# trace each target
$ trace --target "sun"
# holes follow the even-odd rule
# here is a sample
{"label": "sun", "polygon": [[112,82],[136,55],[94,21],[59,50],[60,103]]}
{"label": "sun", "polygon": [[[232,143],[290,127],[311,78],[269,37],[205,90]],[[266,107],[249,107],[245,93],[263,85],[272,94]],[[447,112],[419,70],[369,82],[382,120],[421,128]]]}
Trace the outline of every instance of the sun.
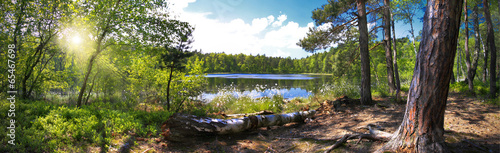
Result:
{"label": "sun", "polygon": [[77,35],[73,36],[71,39],[73,44],[77,45],[81,43],[82,41],[82,39]]}

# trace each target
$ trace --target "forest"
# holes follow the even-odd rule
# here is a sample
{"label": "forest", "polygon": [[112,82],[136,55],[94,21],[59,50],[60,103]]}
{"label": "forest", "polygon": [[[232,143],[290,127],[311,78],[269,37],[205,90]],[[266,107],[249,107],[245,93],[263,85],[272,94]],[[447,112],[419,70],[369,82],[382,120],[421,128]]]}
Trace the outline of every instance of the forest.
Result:
{"label": "forest", "polygon": [[[387,152],[498,152],[500,148],[500,60],[498,52],[500,45],[500,0],[419,1],[415,0],[326,0],[309,14],[313,27],[309,27],[303,38],[296,40],[296,46],[309,53],[307,57],[297,58],[248,53],[231,54],[226,50],[210,50],[194,48],[196,26],[175,16],[174,1],[164,0],[15,0],[0,2],[0,59],[3,63],[0,69],[0,127],[0,152]],[[275,78],[267,82],[252,78],[239,83],[258,84],[240,90],[233,86],[235,82],[224,84],[209,78],[215,75],[229,75],[234,74],[273,74],[311,79],[321,76],[320,84]],[[268,92],[267,84],[279,86],[290,85],[279,89],[278,94],[256,97],[240,94],[247,92],[255,93]],[[301,89],[308,94],[304,97],[285,98],[281,92]],[[207,85],[223,92],[216,92],[209,102],[199,97],[207,94]],[[395,21],[410,29],[407,37],[396,33]],[[422,23],[422,29],[415,28]]]}

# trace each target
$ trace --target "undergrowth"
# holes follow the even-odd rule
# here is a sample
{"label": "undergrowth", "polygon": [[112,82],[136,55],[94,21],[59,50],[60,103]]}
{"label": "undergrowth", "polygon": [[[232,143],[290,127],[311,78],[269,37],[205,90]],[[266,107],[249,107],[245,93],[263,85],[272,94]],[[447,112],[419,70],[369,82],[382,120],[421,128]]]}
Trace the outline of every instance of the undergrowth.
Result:
{"label": "undergrowth", "polygon": [[[172,113],[167,111],[151,111],[137,110],[125,108],[120,103],[106,103],[98,102],[79,108],[57,104],[51,104],[44,101],[17,100],[16,105],[16,117],[12,118],[16,120],[15,124],[16,128],[15,139],[15,145],[8,144],[8,139],[1,138],[1,143],[0,152],[52,152],[56,151],[65,152],[81,152],[86,150],[90,147],[100,146],[105,149],[110,147],[111,140],[126,135],[129,131],[136,134],[141,137],[159,136],[160,126]],[[10,125],[7,115],[7,113],[0,113],[2,127],[6,127]],[[1,104],[0,112],[8,112],[10,103],[5,102]],[[7,130],[0,130],[0,135],[7,136]]]}

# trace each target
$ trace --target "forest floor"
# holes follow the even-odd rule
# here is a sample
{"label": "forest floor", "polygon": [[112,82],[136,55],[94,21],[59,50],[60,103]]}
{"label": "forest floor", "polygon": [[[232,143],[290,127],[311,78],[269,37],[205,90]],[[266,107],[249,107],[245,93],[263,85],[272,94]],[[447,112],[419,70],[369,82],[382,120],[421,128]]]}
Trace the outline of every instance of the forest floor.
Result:
{"label": "forest floor", "polygon": [[[361,106],[357,104],[359,100],[349,99],[350,103],[342,105],[333,111],[324,111],[321,106],[314,120],[303,123],[291,123],[281,126],[262,128],[238,134],[201,137],[193,138],[188,142],[171,142],[158,138],[149,138],[156,140],[142,141],[136,141],[131,148],[132,152],[322,152],[328,147],[335,143],[335,141],[326,141],[318,139],[330,139],[336,136],[353,133],[368,133],[367,129],[359,128],[364,127],[368,124],[375,124],[383,127],[386,132],[394,132],[400,124],[404,114],[405,108],[405,104],[393,104],[391,96],[386,98],[375,98],[378,104],[369,106]],[[486,104],[476,98],[465,97],[461,94],[450,94],[447,105],[445,115],[445,138],[449,150],[456,153],[465,152],[500,152],[500,110],[498,105]],[[358,139],[349,140],[342,146],[332,151],[335,152],[372,152],[382,147],[385,142],[378,141],[364,140],[357,144]],[[109,151],[118,151],[113,149]]]}

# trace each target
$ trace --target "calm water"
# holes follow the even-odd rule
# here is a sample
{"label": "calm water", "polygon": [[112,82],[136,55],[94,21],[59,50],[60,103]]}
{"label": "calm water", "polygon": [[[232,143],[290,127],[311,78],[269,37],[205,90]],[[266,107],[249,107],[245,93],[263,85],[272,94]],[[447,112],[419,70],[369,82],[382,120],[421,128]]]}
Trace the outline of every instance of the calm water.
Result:
{"label": "calm water", "polygon": [[291,74],[208,74],[206,77],[208,81],[208,85],[205,90],[198,98],[204,101],[210,102],[214,97],[229,94],[236,97],[245,96],[249,96],[253,98],[271,97],[277,94],[282,95],[285,99],[289,99],[297,97],[307,97],[317,92],[321,86],[331,80],[331,76],[319,75]]}

